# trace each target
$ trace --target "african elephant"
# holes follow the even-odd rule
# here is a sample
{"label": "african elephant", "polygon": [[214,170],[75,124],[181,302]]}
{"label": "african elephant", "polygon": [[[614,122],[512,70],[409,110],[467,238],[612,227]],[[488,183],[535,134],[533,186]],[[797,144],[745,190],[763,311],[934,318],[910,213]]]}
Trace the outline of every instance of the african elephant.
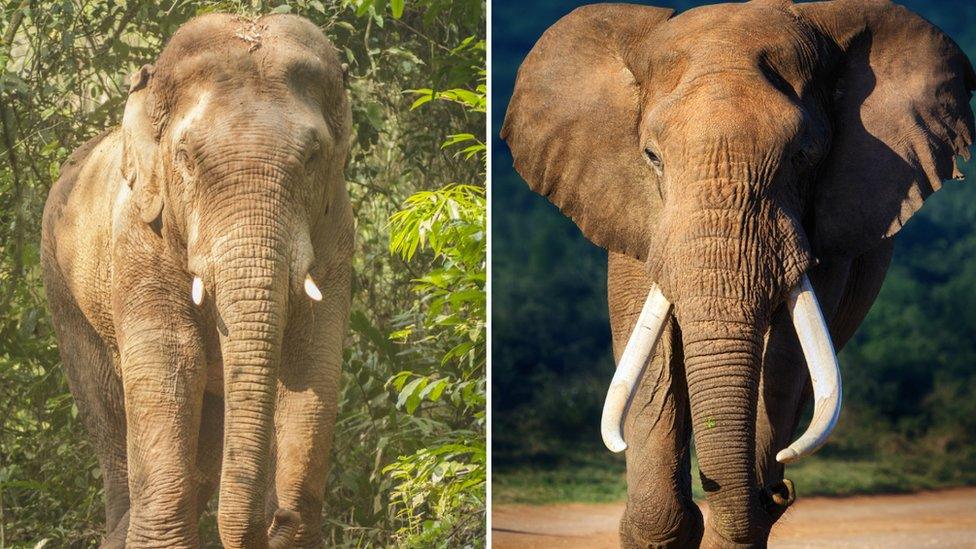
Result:
{"label": "african elephant", "polygon": [[277,15],[251,20],[222,13],[193,18],[174,34],[153,65],[134,73],[121,125],[100,134],[73,153],[49,195],[43,216],[42,259],[45,288],[71,391],[98,454],[106,495],[107,547],[196,547],[200,513],[219,484],[218,526],[225,548],[320,546],[322,505],[337,405],[342,346],[348,319],[354,220],[343,176],[350,145],[351,111],[337,50],[315,25],[297,16]]}
{"label": "african elephant", "polygon": [[[885,1],[851,0],[797,4],[784,0],[757,0],[749,3],[706,6],[675,15],[670,9],[622,4],[591,5],[575,10],[548,29],[522,63],[501,134],[511,148],[516,169],[535,192],[547,197],[577,224],[588,239],[609,251],[608,294],[617,370],[605,403],[602,433],[611,451],[627,450],[628,502],[619,530],[625,547],[764,547],[773,524],[795,497],[792,483],[783,479],[784,465],[813,452],[826,440],[840,412],[841,388],[835,351],[849,340],[879,292],[892,253],[893,237],[944,179],[961,177],[954,155],[967,155],[975,128],[969,101],[976,79],[969,61],[951,39],[917,15]],[[693,435],[710,512],[706,523],[690,497],[689,439]],[[812,391],[815,412],[809,429],[791,444],[793,432]]]}

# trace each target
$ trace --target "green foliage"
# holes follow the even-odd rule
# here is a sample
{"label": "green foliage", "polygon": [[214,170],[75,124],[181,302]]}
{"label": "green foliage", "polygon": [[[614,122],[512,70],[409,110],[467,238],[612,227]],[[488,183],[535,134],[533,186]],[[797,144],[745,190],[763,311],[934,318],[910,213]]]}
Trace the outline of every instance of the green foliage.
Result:
{"label": "green foliage", "polygon": [[[398,541],[405,546],[476,547],[484,544],[484,533],[476,526],[485,522],[487,466],[485,437],[486,369],[486,199],[484,186],[452,184],[437,190],[416,192],[405,201],[404,209],[391,216],[390,250],[409,261],[416,258],[418,250],[430,249],[435,261],[422,276],[416,278],[414,288],[427,309],[418,321],[390,335],[411,345],[438,349],[429,356],[441,356],[440,363],[430,365],[421,373],[402,371],[389,381],[398,394],[397,406],[412,415],[426,407],[429,424],[437,427],[427,446],[402,457],[383,470],[398,482],[393,492],[397,516],[407,523],[398,533]],[[483,86],[479,86],[472,101],[456,101],[455,96],[439,95],[435,98],[460,103],[469,111],[478,112],[485,99]],[[477,138],[450,135],[441,148],[462,145]],[[483,166],[483,149],[468,154],[464,156]]]}
{"label": "green foliage", "polygon": [[[38,2],[13,0],[0,6],[0,158],[0,478],[0,546],[50,540],[50,546],[92,546],[99,540],[102,515],[100,472],[69,395],[46,313],[38,266],[40,215],[46,195],[69,151],[120,119],[130,72],[153,59],[178,26],[196,14],[224,10],[245,15],[288,12],[308,17],[331,38],[350,67],[349,90],[353,106],[354,134],[347,179],[358,221],[353,304],[325,513],[327,543],[338,546],[414,544],[449,546],[479,545],[484,538],[485,429],[484,182],[483,148],[464,150],[484,142],[484,3],[480,0],[346,0],[341,2],[230,0],[110,3],[75,0]],[[428,90],[434,101],[412,110],[416,90]],[[205,517],[204,538],[216,542],[212,511]],[[412,243],[408,254],[395,242]]]}

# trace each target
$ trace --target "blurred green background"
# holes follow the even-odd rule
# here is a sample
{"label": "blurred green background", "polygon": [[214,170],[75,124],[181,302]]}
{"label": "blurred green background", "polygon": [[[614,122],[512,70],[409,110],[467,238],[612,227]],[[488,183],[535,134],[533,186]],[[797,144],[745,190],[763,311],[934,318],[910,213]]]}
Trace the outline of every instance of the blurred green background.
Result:
{"label": "blurred green background", "polygon": [[[185,1],[0,0],[0,547],[93,547],[99,542],[103,521],[101,474],[65,382],[46,309],[39,268],[40,219],[47,192],[71,150],[121,119],[130,72],[155,60],[164,43],[184,21],[202,12],[225,11],[250,17],[271,12],[299,14],[311,20],[334,42],[349,70],[348,86],[353,112],[353,142],[345,177],[357,218],[357,248],[354,260],[352,316],[346,347],[339,412],[324,514],[324,533],[329,546],[480,547],[484,545],[486,493],[486,345],[485,52],[485,5],[483,0],[229,0]],[[218,546],[214,517],[215,499],[203,522],[203,545]]]}
{"label": "blurred green background", "polygon": [[[532,193],[512,168],[510,152],[498,136],[519,64],[545,29],[577,6],[592,2],[494,0],[493,5],[492,117],[493,161],[492,187],[493,287],[492,395],[493,399],[493,502],[611,501],[625,498],[623,456],[613,456],[600,442],[599,427],[602,402],[614,369],[606,300],[606,252],[585,240],[574,224],[545,199]],[[963,166],[969,181],[947,183],[899,233],[893,263],[878,301],[852,341],[840,354],[846,400],[839,424],[829,444],[813,458],[786,470],[801,495],[900,491],[976,483],[976,224],[976,165],[972,161]],[[976,61],[976,4],[970,0],[910,1],[899,2],[940,26]],[[651,4],[684,10],[708,2],[660,0]]]}

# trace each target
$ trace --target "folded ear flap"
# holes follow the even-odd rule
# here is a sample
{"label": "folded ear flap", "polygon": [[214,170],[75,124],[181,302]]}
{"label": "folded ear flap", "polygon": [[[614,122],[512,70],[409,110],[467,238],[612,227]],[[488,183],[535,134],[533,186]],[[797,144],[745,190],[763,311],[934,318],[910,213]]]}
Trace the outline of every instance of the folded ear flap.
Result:
{"label": "folded ear flap", "polygon": [[163,202],[160,184],[161,175],[158,167],[159,157],[157,153],[159,144],[149,111],[149,92],[148,85],[152,76],[153,66],[145,65],[130,76],[130,89],[122,121],[123,141],[123,159],[122,166],[123,176],[133,190],[134,198],[140,210],[140,217],[145,223],[150,223],[157,219],[161,213]]}
{"label": "folded ear flap", "polygon": [[511,149],[516,169],[534,191],[549,198],[563,213],[574,220],[588,239],[607,249],[641,259],[647,258],[651,230],[660,207],[656,175],[643,156],[637,127],[640,119],[639,90],[634,69],[628,63],[633,47],[670,16],[673,10],[625,4],[600,4],[581,7],[564,17],[546,31],[522,63],[501,133]]}
{"label": "folded ear flap", "polygon": [[868,2],[848,0],[795,6],[829,35],[840,49],[834,89],[834,132],[831,150],[821,166],[820,177],[813,192],[814,200],[815,245],[817,253],[854,256],[893,236],[945,179],[963,177],[955,163],[955,154],[968,158],[968,146],[972,143],[974,119],[969,101],[976,82],[972,66],[958,46],[937,28],[912,12],[888,2]]}

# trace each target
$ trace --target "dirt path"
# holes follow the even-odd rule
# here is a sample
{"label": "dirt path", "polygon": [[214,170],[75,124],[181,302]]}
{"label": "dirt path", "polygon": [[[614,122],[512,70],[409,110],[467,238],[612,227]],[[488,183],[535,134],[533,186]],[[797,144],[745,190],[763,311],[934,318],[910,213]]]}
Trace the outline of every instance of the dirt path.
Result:
{"label": "dirt path", "polygon": [[[907,495],[865,496],[842,498],[801,498],[778,524],[770,540],[770,548],[832,547],[869,548],[906,548],[927,547],[950,548],[976,548],[976,487]],[[584,548],[617,548],[617,525],[623,510],[623,504],[560,504],[543,506],[509,505],[494,505],[492,531],[494,549],[549,548],[565,549]]]}

